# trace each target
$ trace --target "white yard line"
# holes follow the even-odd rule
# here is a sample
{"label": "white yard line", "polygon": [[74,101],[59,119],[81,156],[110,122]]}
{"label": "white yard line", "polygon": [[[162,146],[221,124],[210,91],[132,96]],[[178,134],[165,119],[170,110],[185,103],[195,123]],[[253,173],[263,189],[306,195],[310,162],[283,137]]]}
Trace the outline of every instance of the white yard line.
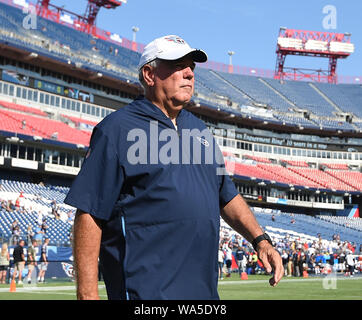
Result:
{"label": "white yard line", "polygon": [[[75,291],[75,285],[68,285],[66,286],[36,286],[16,287],[16,292],[23,292],[21,293],[32,292],[37,293],[49,291],[54,293],[57,291]],[[222,286],[227,285],[251,284],[262,283],[268,283],[268,280],[248,280],[226,281],[222,281],[222,280],[217,283]],[[283,278],[280,283],[291,282],[300,282],[319,281],[323,281],[327,277],[313,277],[309,278],[298,279],[292,278]],[[354,280],[361,280],[362,277],[343,277],[341,276],[336,278],[337,281]],[[0,293],[9,292],[9,286],[4,288],[0,288]],[[100,289],[104,289],[106,285],[99,285],[98,288]]]}
{"label": "white yard line", "polygon": [[[41,292],[48,291],[63,291],[74,290],[75,292],[75,285],[71,285],[67,286],[46,286],[42,287],[38,286],[16,287],[16,292],[32,292],[37,291]],[[0,292],[9,292],[9,288],[0,288]],[[105,285],[99,285],[99,289],[104,289],[105,287]]]}

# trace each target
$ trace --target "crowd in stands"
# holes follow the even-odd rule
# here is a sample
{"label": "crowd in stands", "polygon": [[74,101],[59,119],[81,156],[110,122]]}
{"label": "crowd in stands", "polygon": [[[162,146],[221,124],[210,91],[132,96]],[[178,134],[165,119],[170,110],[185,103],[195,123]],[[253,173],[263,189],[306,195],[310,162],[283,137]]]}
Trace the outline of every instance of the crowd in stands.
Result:
{"label": "crowd in stands", "polygon": [[[280,232],[283,225],[276,224],[284,216],[280,214],[265,214],[261,217],[259,212],[257,217],[267,230],[283,260],[286,277],[301,277],[307,275],[321,275],[333,272],[344,274],[351,276],[362,272],[362,244],[358,243],[359,248],[355,242],[343,240],[338,233],[328,236],[318,234],[314,236],[306,237],[290,230],[285,230],[277,236],[276,232]],[[29,247],[33,242],[39,246],[43,245],[44,239],[51,238],[50,234],[54,231],[54,221],[66,222],[69,227],[66,235],[69,241],[71,234],[71,227],[74,222],[75,209],[66,210],[60,198],[50,200],[51,194],[45,199],[45,193],[33,194],[28,189],[27,192],[9,192],[10,181],[4,181],[4,188],[0,183],[0,217],[12,212],[13,221],[7,220],[7,228],[11,231],[11,235],[7,241],[9,246],[17,246],[23,241]],[[243,273],[250,274],[265,274],[264,266],[249,243],[222,221],[220,231],[220,245],[219,256],[220,278],[229,277],[233,271],[239,272],[240,277]],[[288,224],[295,226],[301,222],[298,215],[290,215]],[[24,217],[34,215],[33,223],[26,224]],[[32,183],[28,188],[38,187],[46,188],[43,184],[36,186]],[[55,233],[64,233],[64,230],[55,230]],[[316,224],[321,219],[316,219],[311,223]],[[25,185],[18,185],[17,189],[21,186],[26,187]]]}
{"label": "crowd in stands", "polygon": [[[327,275],[331,273],[342,274],[349,276],[362,273],[362,245],[356,249],[356,244],[345,241],[341,241],[339,234],[334,234],[332,239],[326,240],[317,235],[318,240],[309,241],[293,236],[287,235],[282,239],[271,236],[274,245],[282,257],[285,274],[286,277],[306,277],[310,275]],[[219,278],[230,277],[232,272],[239,272],[240,277],[243,273],[250,274],[265,274],[265,270],[263,264],[258,258],[257,253],[247,241],[240,235],[236,233],[226,225],[222,225],[220,231],[219,260]]]}
{"label": "crowd in stands", "polygon": [[[7,214],[11,213],[13,218],[11,225],[7,225],[7,228],[11,231],[11,235],[9,239],[9,245],[17,245],[20,240],[25,240],[26,243],[30,244],[34,238],[40,246],[46,237],[52,238],[49,231],[55,232],[57,230],[50,230],[52,225],[53,227],[57,221],[68,224],[69,226],[69,230],[74,221],[75,211],[74,209],[69,209],[65,210],[63,206],[55,199],[51,200],[45,198],[40,194],[33,195],[20,192],[14,202],[14,194],[3,192],[1,192],[2,188],[0,184],[0,211],[1,215]],[[24,218],[35,217],[32,219],[26,219]],[[69,238],[69,232],[65,237]],[[2,220],[4,224],[6,221]]]}

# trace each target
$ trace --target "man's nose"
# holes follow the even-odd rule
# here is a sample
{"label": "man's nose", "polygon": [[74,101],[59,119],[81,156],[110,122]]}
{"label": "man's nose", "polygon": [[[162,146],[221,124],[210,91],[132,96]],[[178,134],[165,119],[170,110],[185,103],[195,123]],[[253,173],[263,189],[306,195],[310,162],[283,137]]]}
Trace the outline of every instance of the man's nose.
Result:
{"label": "man's nose", "polygon": [[194,73],[191,67],[186,67],[184,70],[184,77],[191,80],[194,76]]}

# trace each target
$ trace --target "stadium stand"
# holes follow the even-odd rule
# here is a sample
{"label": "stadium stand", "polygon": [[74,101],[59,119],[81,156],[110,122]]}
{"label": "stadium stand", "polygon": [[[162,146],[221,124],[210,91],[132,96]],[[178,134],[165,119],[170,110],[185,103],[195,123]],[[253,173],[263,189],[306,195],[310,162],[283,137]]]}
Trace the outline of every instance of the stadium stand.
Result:
{"label": "stadium stand", "polygon": [[[20,237],[27,240],[27,229],[30,224],[34,231],[38,226],[42,224],[44,217],[48,226],[45,236],[49,238],[52,244],[63,245],[70,245],[69,235],[73,220],[75,209],[64,204],[63,201],[69,189],[65,187],[28,183],[30,182],[24,182],[1,179],[0,198],[1,202],[0,215],[0,227],[1,238],[10,240],[12,235],[11,228],[13,221],[18,220],[20,228]],[[11,210],[6,210],[6,203],[10,201],[14,205],[18,199],[21,199],[20,206]],[[57,211],[60,217],[55,217],[52,213],[52,201],[56,200],[57,206]]]}
{"label": "stadium stand", "polygon": [[362,190],[362,173],[357,171],[345,170],[325,170],[326,173],[350,186],[351,186],[357,190]]}
{"label": "stadium stand", "polygon": [[[211,70],[201,68],[197,68],[195,73],[196,83],[202,84],[197,89],[206,88],[209,90],[209,94],[206,96],[210,96],[210,92],[212,93],[211,97],[213,96],[218,97],[222,96],[226,99],[228,98],[232,101],[237,103],[239,105],[250,105],[251,101],[248,97],[241,92],[221,78],[215,73]],[[204,95],[208,93],[204,91]]]}
{"label": "stadium stand", "polygon": [[306,161],[296,160],[286,160],[282,159],[281,162],[282,164],[283,162],[286,163],[288,165],[298,167],[308,167],[308,163]]}
{"label": "stadium stand", "polygon": [[230,170],[235,174],[240,176],[253,178],[271,182],[276,182],[288,185],[293,185],[306,186],[319,189],[325,187],[320,184],[298,174],[297,172],[295,173],[279,165],[258,163],[256,164],[248,164],[244,163],[232,162],[226,160],[226,168]]}
{"label": "stadium stand", "polygon": [[296,81],[284,81],[281,83],[280,81],[272,79],[265,79],[266,82],[296,106],[301,109],[305,109],[319,116],[334,116],[334,114],[337,110],[327,101],[312,88],[308,82]]}
{"label": "stadium stand", "polygon": [[293,106],[290,102],[283,98],[264,84],[259,78],[251,76],[246,76],[226,73],[218,72],[217,73],[219,76],[243,93],[255,102],[264,104],[274,109],[279,111],[288,113],[292,111]]}
{"label": "stadium stand", "polygon": [[289,167],[288,169],[308,179],[317,183],[325,188],[330,189],[341,190],[352,191],[356,191],[357,189],[332,176],[327,173],[317,169],[311,168],[299,168],[297,169],[293,167]]}
{"label": "stadium stand", "polygon": [[[239,107],[244,105],[263,104],[272,108],[275,112],[273,117],[283,123],[306,127],[353,131],[358,128],[348,123],[335,118],[335,113],[342,111],[347,112],[352,111],[357,117],[361,117],[360,108],[356,107],[361,103],[360,97],[362,89],[357,85],[344,85],[312,84],[295,81],[285,81],[281,83],[277,80],[252,76],[247,76],[214,71],[198,67],[196,71],[197,80],[195,97],[199,96],[198,100],[207,102],[213,108],[224,108],[240,112]],[[70,61],[80,67],[92,68],[101,72],[107,72],[119,78],[138,83],[137,65],[139,58],[139,53],[109,42],[43,18],[39,18],[39,28],[29,31],[22,27],[19,34],[18,22],[22,21],[22,12],[18,9],[0,2],[0,13],[3,17],[3,37],[10,41],[35,49],[48,56],[56,57],[65,61]],[[309,110],[316,117],[307,119],[297,113],[295,109]]]}
{"label": "stadium stand", "polygon": [[362,105],[361,93],[362,89],[360,85],[340,84],[336,86],[331,84],[323,83],[315,83],[314,85],[339,107],[341,111],[345,112],[349,112],[353,113],[356,117],[361,118],[362,116],[361,103]]}
{"label": "stadium stand", "polygon": [[31,114],[41,116],[47,117],[47,114],[41,110],[35,108],[24,106],[9,102],[4,101],[0,101],[0,107],[22,112],[27,114]]}
{"label": "stadium stand", "polygon": [[[35,135],[45,138],[50,139],[77,144],[89,145],[90,133],[86,131],[83,131],[72,128],[64,123],[59,121],[38,117],[7,111],[0,110],[0,114],[2,114],[3,126],[3,130],[26,134],[34,136]],[[25,125],[23,125],[23,121],[25,121]]]}
{"label": "stadium stand", "polygon": [[319,216],[316,218],[323,220],[332,222],[342,226],[346,228],[349,228],[354,229],[358,231],[362,231],[362,223],[361,219],[351,218],[339,216]]}
{"label": "stadium stand", "polygon": [[[112,59],[114,64],[109,59],[104,57],[104,51],[109,56],[109,48],[102,43],[101,39],[94,39],[90,35],[39,17],[37,21],[39,27],[35,30],[28,30],[24,28],[19,28],[18,24],[23,20],[23,15],[21,10],[0,2],[0,16],[3,17],[1,25],[2,29],[1,35],[7,41],[11,42],[15,45],[36,51],[47,56],[51,56],[61,61],[67,62],[70,61],[79,67],[86,65],[91,68],[117,76],[123,75],[125,80],[138,82],[138,74],[127,66],[135,67],[138,62],[137,54],[135,54],[130,50],[114,45],[118,52],[117,57]],[[121,54],[124,50],[126,52]]]}
{"label": "stadium stand", "polygon": [[320,127],[324,129],[340,130],[347,131],[355,131],[355,128],[350,123],[343,121],[339,120],[316,118],[314,118],[313,121],[317,123],[319,127]]}
{"label": "stadium stand", "polygon": [[348,170],[328,170],[324,171],[314,168],[309,168],[308,164],[303,161],[281,160],[282,163],[288,163],[287,167],[277,164],[271,164],[271,160],[253,156],[243,156],[246,158],[258,161],[252,164],[248,163],[240,163],[226,160],[226,167],[237,175],[259,179],[267,181],[272,181],[285,184],[299,186],[305,186],[320,189],[331,189],[343,191],[362,191],[362,184],[359,182],[362,181],[362,173],[360,172]]}
{"label": "stadium stand", "polygon": [[[360,218],[336,217],[349,210],[351,203],[359,205],[362,188],[362,151],[361,147],[362,117],[362,89],[360,85],[281,81],[265,77],[237,74],[202,68],[195,68],[195,94],[193,100],[204,112],[199,114],[195,108],[190,110],[207,122],[210,129],[223,131],[218,137],[226,162],[226,166],[235,182],[251,191],[241,193],[246,196],[255,197],[265,209],[257,207],[253,209],[260,224],[278,240],[288,235],[295,239],[318,240],[318,234],[329,241],[337,231],[343,240],[361,244],[361,229]],[[44,178],[58,180],[61,176],[71,180],[79,169],[79,162],[73,159],[84,157],[93,127],[107,115],[101,112],[90,114],[70,107],[66,108],[49,103],[46,109],[43,103],[28,100],[20,95],[8,95],[3,90],[0,94],[0,151],[1,181],[0,198],[4,205],[0,209],[0,233],[3,239],[11,238],[11,223],[18,219],[24,238],[28,226],[37,227],[44,216],[49,227],[47,232],[52,244],[70,245],[70,230],[76,209],[64,205],[63,201],[69,188],[56,183],[43,185],[38,183],[18,181],[30,176],[32,181]],[[40,55],[54,63],[62,63],[60,68],[64,74],[77,70],[103,74],[114,81],[109,87],[101,88],[100,83],[88,77],[83,83],[78,78],[65,80],[31,61],[27,55],[21,57],[18,65],[8,57],[2,58],[1,70],[23,73],[32,80],[26,84],[14,82],[20,89],[27,88],[45,93],[46,89],[35,86],[34,79],[40,79],[61,87],[72,86],[76,89],[91,93],[99,98],[98,104],[92,102],[94,107],[105,107],[102,103],[107,102],[107,114],[126,104],[128,98],[121,99],[110,92],[116,87],[131,83],[139,88],[137,67],[140,53],[124,47],[119,43],[106,41],[91,35],[39,17],[37,30],[27,30],[18,24],[24,19],[21,10],[0,2],[0,44]],[[287,207],[289,213],[280,211],[275,202],[276,221],[272,221],[265,194],[276,192],[276,199],[287,200],[293,186],[309,192],[307,198],[322,189],[325,194],[314,211],[310,210],[312,202],[292,199],[299,203]],[[42,162],[33,158],[31,152],[27,153],[28,158],[19,156],[21,147],[25,149],[38,148],[42,154],[52,155]],[[24,201],[24,208],[6,209],[9,202],[15,203],[21,193]],[[216,111],[223,111],[233,115],[239,122],[233,122]],[[55,155],[61,153],[67,154],[69,161],[61,163]],[[21,68],[24,63],[32,63],[41,70]],[[14,135],[25,138],[21,144],[8,139]],[[57,203],[59,216],[55,217],[52,212],[53,200]],[[59,92],[48,91],[60,99],[70,98]],[[231,139],[227,133],[228,128],[237,133]],[[80,104],[86,101],[72,98],[71,102]],[[33,137],[40,137],[47,141],[37,142]],[[348,122],[343,113],[353,115]],[[35,161],[38,165],[37,169],[31,168]],[[2,83],[8,83],[7,79],[1,78]],[[260,182],[267,182],[267,188],[263,186]],[[130,94],[125,88],[122,94]],[[323,144],[321,148],[312,144]],[[20,171],[16,177],[15,169]]]}
{"label": "stadium stand", "polygon": [[92,121],[86,119],[80,118],[75,117],[64,114],[62,114],[63,117],[73,122],[77,128],[79,128],[83,130],[87,129],[91,130],[96,126],[98,122]]}
{"label": "stadium stand", "polygon": [[349,170],[349,169],[348,165],[344,163],[345,164],[337,163],[321,163],[321,166],[324,166],[330,169],[345,170]]}
{"label": "stadium stand", "polygon": [[[283,237],[287,234],[291,235],[296,238],[312,239],[318,241],[318,235],[319,233],[322,239],[332,240],[334,234],[339,233],[342,242],[347,240],[347,239],[353,242],[360,243],[360,233],[359,231],[346,226],[342,228],[336,227],[335,221],[341,219],[338,217],[329,218],[325,216],[312,217],[307,215],[299,214],[292,214],[280,212],[275,214],[275,221],[271,221],[271,214],[257,208],[254,208],[254,213],[260,224],[262,226],[267,230],[271,230]],[[344,221],[356,221],[353,219],[349,218],[345,218]],[[294,219],[295,223],[291,223],[292,219]],[[271,227],[276,229],[268,229]]]}
{"label": "stadium stand", "polygon": [[311,120],[309,120],[300,115],[294,115],[290,114],[278,113],[279,114],[275,114],[275,118],[277,118],[281,123],[286,124],[292,125],[294,126],[310,128],[315,128],[319,126],[314,122]]}
{"label": "stadium stand", "polygon": [[272,161],[268,158],[261,157],[250,155],[246,155],[248,154],[244,155],[244,158],[254,160],[258,162],[268,163],[272,163]]}

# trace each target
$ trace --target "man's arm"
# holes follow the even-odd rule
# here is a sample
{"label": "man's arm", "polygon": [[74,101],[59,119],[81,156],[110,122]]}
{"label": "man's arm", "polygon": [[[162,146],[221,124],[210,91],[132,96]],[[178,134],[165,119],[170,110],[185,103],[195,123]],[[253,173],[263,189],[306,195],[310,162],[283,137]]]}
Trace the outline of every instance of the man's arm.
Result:
{"label": "man's arm", "polygon": [[42,260],[43,262],[47,262],[47,258],[46,253],[43,252],[42,255]]}
{"label": "man's arm", "polygon": [[78,210],[74,222],[73,251],[74,261],[74,265],[77,287],[77,299],[82,300],[99,300],[98,291],[98,260],[102,233],[99,222],[94,217],[87,213]]}
{"label": "man's arm", "polygon": [[[236,195],[224,208],[221,209],[221,215],[225,222],[229,224],[232,228],[243,236],[247,241],[251,242],[258,236],[263,234],[263,231],[259,225],[254,215],[245,201],[240,195]],[[282,264],[282,260],[278,252],[265,240],[259,242],[257,250],[259,259],[263,262],[267,272],[270,273],[274,268],[274,276],[269,281],[270,285],[275,286],[281,279],[284,273],[284,269]]]}

